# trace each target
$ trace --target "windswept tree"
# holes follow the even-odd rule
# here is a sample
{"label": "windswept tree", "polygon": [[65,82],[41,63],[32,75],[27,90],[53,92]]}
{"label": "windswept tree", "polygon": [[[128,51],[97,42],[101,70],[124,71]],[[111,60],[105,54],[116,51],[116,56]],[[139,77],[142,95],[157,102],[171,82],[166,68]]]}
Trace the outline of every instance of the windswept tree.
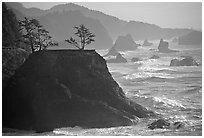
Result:
{"label": "windswept tree", "polygon": [[94,39],[95,35],[90,32],[88,28],[87,28],[82,24],[79,26],[75,26],[74,28],[76,29],[76,33],[74,34],[79,38],[77,39],[76,39],[72,37],[69,37],[71,38],[64,40],[67,42],[73,45],[79,49],[80,50],[84,50],[85,46],[95,41]]}
{"label": "windswept tree", "polygon": [[52,41],[52,37],[50,36],[48,31],[45,29],[44,29],[42,25],[40,25],[39,21],[35,19],[29,19],[25,17],[24,20],[20,21],[19,20],[19,25],[21,29],[20,29],[22,33],[23,41],[25,43],[30,46],[32,53],[41,50],[46,49],[48,46],[53,45],[57,45],[57,43],[55,43]]}

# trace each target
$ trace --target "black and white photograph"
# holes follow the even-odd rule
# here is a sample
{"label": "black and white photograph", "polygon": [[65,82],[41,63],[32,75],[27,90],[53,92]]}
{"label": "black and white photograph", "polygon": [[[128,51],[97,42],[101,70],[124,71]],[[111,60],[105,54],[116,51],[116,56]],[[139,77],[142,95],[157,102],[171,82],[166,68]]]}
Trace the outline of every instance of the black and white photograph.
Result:
{"label": "black and white photograph", "polygon": [[2,63],[2,136],[202,136],[202,1],[155,2],[129,1],[71,1],[31,1],[12,1],[2,1],[2,32],[2,49],[1,53]]}

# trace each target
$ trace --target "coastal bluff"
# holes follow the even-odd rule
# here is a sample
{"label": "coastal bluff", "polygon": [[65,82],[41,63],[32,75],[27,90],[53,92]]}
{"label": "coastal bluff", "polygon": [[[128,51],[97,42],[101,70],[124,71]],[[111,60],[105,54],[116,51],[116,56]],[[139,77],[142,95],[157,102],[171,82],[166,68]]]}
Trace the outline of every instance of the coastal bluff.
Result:
{"label": "coastal bluff", "polygon": [[97,128],[132,125],[136,123],[138,118],[145,118],[155,116],[153,112],[148,110],[140,105],[127,98],[122,89],[112,77],[108,70],[105,60],[94,50],[87,50],[83,51],[75,50],[45,50],[30,54],[24,64],[18,68],[13,76],[8,81],[7,86],[3,89],[2,100],[2,114],[3,126],[6,127],[27,130],[34,130],[37,132],[51,131],[56,128],[65,127],[70,127],[79,126],[85,128]]}

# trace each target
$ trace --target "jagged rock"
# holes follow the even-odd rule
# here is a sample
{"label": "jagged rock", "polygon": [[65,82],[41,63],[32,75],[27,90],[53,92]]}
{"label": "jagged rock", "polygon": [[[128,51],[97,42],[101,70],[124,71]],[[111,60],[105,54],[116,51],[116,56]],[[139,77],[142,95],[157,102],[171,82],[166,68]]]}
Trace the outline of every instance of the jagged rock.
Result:
{"label": "jagged rock", "polygon": [[161,58],[157,55],[153,55],[153,56],[148,59],[156,59]]}
{"label": "jagged rock", "polygon": [[143,46],[150,46],[154,44],[147,41],[149,40],[144,40],[142,47]]}
{"label": "jagged rock", "polygon": [[169,43],[165,41],[162,39],[161,38],[158,48],[159,52],[165,53],[176,52],[178,52],[176,50],[172,50],[167,47],[169,47]]}
{"label": "jagged rock", "polygon": [[28,58],[24,63],[9,80],[8,85],[3,89],[2,96],[2,122],[4,127],[29,130],[34,130],[38,132],[51,131],[55,128],[64,127],[72,127],[76,126],[88,128],[98,127],[96,128],[105,127],[122,126],[131,125],[135,123],[138,117],[141,118],[156,116],[153,112],[132,101],[126,97],[123,91],[112,77],[108,70],[105,60],[97,53],[93,49],[92,51],[64,50],[49,50],[45,51],[41,51],[30,54]]}
{"label": "jagged rock", "polygon": [[201,45],[202,43],[202,32],[198,31],[193,31],[185,35],[178,38],[178,44],[181,45]]}
{"label": "jagged rock", "polygon": [[116,41],[114,45],[114,46],[117,51],[120,51],[133,50],[138,49],[136,48],[140,45],[138,44],[136,44],[133,39],[131,35],[129,34],[125,35],[127,36],[119,36]]}
{"label": "jagged rock", "polygon": [[187,56],[186,56],[184,58],[180,60],[181,59],[172,59],[170,65],[171,66],[199,66],[199,65],[194,58],[193,60],[193,57]]}
{"label": "jagged rock", "polygon": [[142,60],[138,57],[135,57],[131,59],[131,62],[137,62]]}
{"label": "jagged rock", "polygon": [[158,119],[160,120],[157,120],[152,123],[148,126],[148,128],[153,130],[154,129],[158,129],[158,128],[162,129],[166,129],[170,128],[170,122],[167,122],[169,121],[162,119]]}
{"label": "jagged rock", "polygon": [[128,61],[123,57],[122,56],[120,53],[115,57],[117,58],[109,59],[106,61],[109,63],[126,63]]}

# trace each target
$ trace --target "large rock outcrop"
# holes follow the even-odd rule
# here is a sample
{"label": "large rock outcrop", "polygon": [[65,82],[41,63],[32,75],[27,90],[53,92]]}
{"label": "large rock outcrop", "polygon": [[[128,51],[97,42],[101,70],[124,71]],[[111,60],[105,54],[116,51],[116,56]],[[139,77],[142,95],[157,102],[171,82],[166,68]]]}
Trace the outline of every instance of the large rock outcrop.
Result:
{"label": "large rock outcrop", "polygon": [[75,126],[88,127],[106,127],[119,126],[132,125],[136,117],[143,118],[156,115],[151,111],[150,111],[138,104],[126,98],[120,86],[114,80],[109,72],[104,59],[94,51],[62,50],[50,50],[48,51],[42,51],[31,54],[21,67],[16,71],[15,75],[11,77],[7,86],[3,91],[2,97],[3,101],[2,108],[3,126],[20,129],[35,130],[39,132],[54,130],[54,128]]}
{"label": "large rock outcrop", "polygon": [[178,38],[178,44],[181,45],[201,45],[202,43],[202,32],[198,31],[193,31],[185,35]]}
{"label": "large rock outcrop", "polygon": [[169,43],[165,41],[162,39],[161,38],[158,48],[159,52],[164,53],[176,52],[178,51],[174,50],[169,49]]}

